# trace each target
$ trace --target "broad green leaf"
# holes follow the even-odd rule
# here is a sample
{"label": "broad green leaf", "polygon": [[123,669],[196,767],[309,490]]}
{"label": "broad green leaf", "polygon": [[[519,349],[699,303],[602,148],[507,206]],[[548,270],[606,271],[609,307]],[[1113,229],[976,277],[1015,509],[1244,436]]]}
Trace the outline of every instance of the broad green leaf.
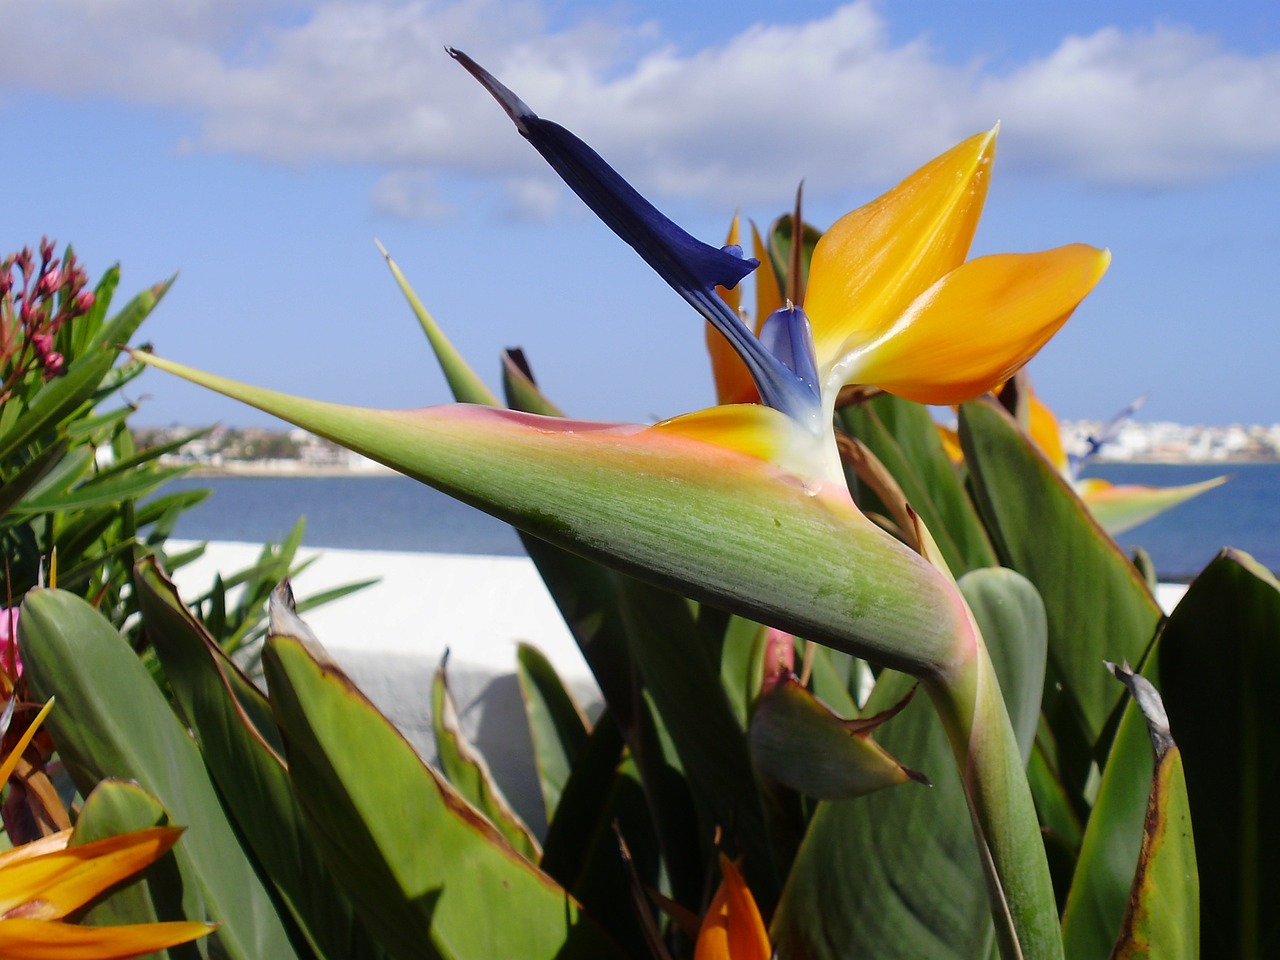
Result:
{"label": "broad green leaf", "polygon": [[517,651],[517,676],[528,720],[536,767],[548,821],[552,820],[562,792],[569,778],[577,757],[585,747],[589,736],[589,730],[585,717],[545,656],[532,646],[521,642]]}
{"label": "broad green leaf", "polygon": [[1064,685],[1063,693],[1090,744],[1097,740],[1124,691],[1101,666],[1103,660],[1140,662],[1162,616],[1150,590],[1135,567],[1097,523],[1065,481],[1001,408],[982,400],[961,406],[960,435],[979,503],[1004,562],[1027,577],[1039,591],[1048,614],[1050,682]]}
{"label": "broad green leaf", "polygon": [[621,733],[607,710],[598,720],[576,761],[547,834],[541,868],[567,888],[583,905],[584,909],[634,956],[646,955],[641,946],[644,940],[630,892],[626,866],[619,853],[619,835],[626,841],[632,853],[632,864],[641,882],[656,890],[662,883],[662,866],[653,820],[636,763],[626,757]]}
{"label": "broad green leaf", "polygon": [[[937,716],[923,697],[919,697],[876,732],[880,745],[930,778],[933,788],[880,791],[855,800],[821,803],[804,838],[770,930],[779,955],[826,960],[859,956],[908,960],[968,960],[987,956],[994,946],[989,906],[966,799],[946,735]],[[1044,616],[1031,585],[1010,570],[984,570],[971,573],[959,582],[967,597],[971,597],[1012,717],[1027,717],[1039,702],[1042,677],[1035,670],[1045,647]],[[885,710],[911,691],[912,678],[889,671],[882,674],[867,704],[866,712]],[[1020,747],[1028,750],[1035,729],[1018,731]],[[1003,593],[1004,604],[992,601]]]}
{"label": "broad green leaf", "polygon": [[687,603],[682,598],[629,578],[619,578],[617,594],[628,636],[629,647],[654,707],[680,758],[701,822],[700,834],[704,839],[704,862],[709,862],[713,852],[707,842],[719,831],[725,851],[743,858],[743,870],[762,909],[770,909],[782,884],[769,836],[764,802],[757,788],[746,732],[740,725],[721,683],[719,658],[702,640]]}
{"label": "broad green leaf", "polygon": [[[793,257],[792,248],[795,231],[793,215],[788,214],[778,218],[770,227],[768,233],[768,252],[773,270],[783,294],[791,299],[793,286],[791,280]],[[808,270],[814,248],[821,236],[821,231],[801,220],[801,249],[800,254],[801,276],[800,290],[807,286]],[[798,306],[803,298],[797,300]]]}
{"label": "broad green leaf", "polygon": [[434,677],[432,691],[432,721],[440,770],[455,790],[485,816],[502,834],[512,846],[532,862],[537,862],[541,853],[537,840],[512,808],[494,779],[485,759],[475,751],[462,735],[455,705],[447,683],[446,662],[442,661]]}
{"label": "broad green leaf", "polygon": [[270,895],[263,885],[223,807],[194,741],[174,714],[136,654],[97,611],[77,597],[58,590],[41,590],[28,593],[20,621],[22,653],[31,690],[41,700],[56,695],[59,704],[46,723],[81,792],[87,794],[99,780],[109,777],[135,780],[167,809],[173,822],[188,828],[176,851],[185,883],[200,892],[211,917],[223,924],[214,935],[228,956],[237,960],[302,957],[291,943]]}
{"label": "broad green leaf", "polygon": [[997,565],[996,556],[975,509],[961,483],[958,471],[943,447],[936,425],[926,406],[883,393],[864,403],[843,408],[840,415],[847,428],[870,449],[895,477],[911,506],[923,520],[937,542],[950,569],[957,575],[972,569]]}
{"label": "broad green leaf", "polygon": [[322,855],[366,922],[393,956],[407,958],[436,957],[483,960],[499,957],[605,958],[622,954],[559,886],[513,850],[496,830],[421,762],[413,748],[335,667],[318,664],[295,638],[269,638],[263,660],[270,686],[272,707],[287,743],[290,775]]}
{"label": "broad green leaf", "polygon": [[135,570],[147,636],[156,649],[177,702],[193,730],[207,765],[237,826],[261,866],[317,954],[335,960],[379,955],[365,929],[353,919],[351,905],[336,887],[305,826],[283,759],[284,748],[265,697],[242,673],[184,605],[152,557],[140,563]]}
{"label": "broad green leaf", "polygon": [[[204,910],[198,891],[187,889],[183,883],[175,851],[171,850],[140,874],[95,900],[80,922],[91,925],[110,925],[180,920],[203,916]],[[157,801],[136,784],[106,779],[98,785],[85,801],[78,818],[70,845],[75,846],[146,828],[171,825],[168,814]],[[165,953],[147,955],[175,960],[198,960],[202,954],[198,941],[169,948]],[[191,902],[184,906],[183,894],[188,895]]]}
{"label": "broad green leaf", "polygon": [[1180,748],[1195,834],[1201,893],[1202,951],[1205,956],[1248,959],[1273,956],[1280,942],[1280,912],[1274,908],[1276,890],[1280,888],[1280,819],[1276,814],[1280,783],[1280,701],[1273,686],[1280,675],[1280,587],[1275,576],[1243,552],[1225,549],[1194,582],[1168,620],[1159,640],[1158,680],[1174,738]]}
{"label": "broad green leaf", "polygon": [[1160,699],[1147,680],[1116,667],[1117,674],[1135,694],[1121,721],[1085,834],[1063,921],[1065,946],[1070,957],[1183,957],[1193,960],[1198,954],[1199,918],[1196,855],[1180,754],[1172,739]]}
{"label": "broad green leaf", "polygon": [[873,718],[851,720],[839,717],[793,679],[785,679],[758,698],[750,727],[750,742],[756,766],[764,774],[794,790],[819,800],[848,800],[887,787],[915,781],[927,784],[927,778],[903,766],[870,738],[870,732],[905,706],[905,700]]}

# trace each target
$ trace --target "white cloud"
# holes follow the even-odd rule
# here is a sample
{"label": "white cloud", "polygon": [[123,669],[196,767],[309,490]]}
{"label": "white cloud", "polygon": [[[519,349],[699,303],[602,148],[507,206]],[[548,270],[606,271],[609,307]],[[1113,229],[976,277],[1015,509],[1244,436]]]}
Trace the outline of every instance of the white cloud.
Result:
{"label": "white cloud", "polygon": [[399,219],[421,221],[451,219],[456,212],[456,207],[442,196],[435,177],[428,171],[396,170],[379,178],[369,193],[370,203],[377,212]]}
{"label": "white cloud", "polygon": [[794,25],[757,25],[712,48],[687,53],[664,41],[660,25],[596,18],[552,30],[538,1],[458,0],[448,3],[347,0],[276,0],[272,2],[43,0],[15,19],[9,7],[0,82],[68,95],[96,94],[186,111],[197,121],[190,149],[234,152],[288,164],[323,159],[370,166],[388,173],[371,195],[378,208],[407,216],[440,216],[445,204],[416,170],[508,177],[511,215],[542,218],[555,208],[554,195],[524,178],[539,165],[486,95],[441,51],[446,42],[468,50],[542,113],[578,131],[645,190],[725,204],[783,203],[801,177],[817,195],[890,180],[962,137],[1004,119],[1004,164],[1090,183],[1157,188],[1199,182],[1280,159],[1280,53],[1244,55],[1185,29],[1158,26],[1142,33],[1109,29],[1066,39],[1049,55],[993,75],[982,62],[948,66],[923,40],[894,44],[874,3],[858,0],[820,19]]}

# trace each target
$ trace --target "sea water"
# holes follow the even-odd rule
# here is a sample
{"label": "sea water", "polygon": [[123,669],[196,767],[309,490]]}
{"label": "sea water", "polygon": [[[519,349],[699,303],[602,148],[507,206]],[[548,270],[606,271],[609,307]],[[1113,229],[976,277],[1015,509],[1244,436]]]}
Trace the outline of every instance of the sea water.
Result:
{"label": "sea water", "polygon": [[[340,477],[185,477],[165,489],[208,488],[213,495],[181,517],[173,534],[183,539],[279,543],[300,516],[306,519],[305,545],[316,547],[492,555],[522,555],[520,540],[508,525],[405,477],[380,475]],[[1225,546],[1240,548],[1271,569],[1280,571],[1280,463],[1219,465],[1105,464],[1092,466],[1088,474],[1122,484],[1180,485],[1227,474],[1230,482],[1117,537],[1122,547],[1142,546],[1151,556],[1162,579],[1190,579]]]}

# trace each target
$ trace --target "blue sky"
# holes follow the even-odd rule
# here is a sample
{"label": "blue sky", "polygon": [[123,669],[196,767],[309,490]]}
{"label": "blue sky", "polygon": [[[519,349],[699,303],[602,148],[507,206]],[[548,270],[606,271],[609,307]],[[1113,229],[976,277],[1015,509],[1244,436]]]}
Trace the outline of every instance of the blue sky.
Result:
{"label": "blue sky", "polygon": [[[142,330],[160,354],[227,375],[335,401],[396,408],[445,402],[448,392],[372,241],[380,237],[465,355],[495,381],[501,347],[523,346],[545,391],[576,416],[637,421],[689,411],[712,402],[698,319],[554,179],[481,89],[442,52],[446,43],[467,50],[544,115],[574,129],[674,218],[705,240],[719,241],[735,208],[763,225],[788,208],[798,179],[805,178],[807,219],[824,227],[966,135],[1003,122],[995,174],[974,253],[1035,250],[1080,240],[1112,249],[1111,273],[1030,368],[1042,395],[1066,418],[1105,417],[1150,390],[1141,419],[1210,423],[1280,421],[1276,371],[1280,291],[1280,17],[1271,4],[938,2],[764,3],[409,2],[348,0],[45,0],[0,8],[0,118],[8,137],[2,247],[8,251],[46,235],[74,243],[93,275],[120,261],[126,294],[178,272],[178,282]],[[134,389],[139,423],[268,423],[264,416],[152,372]]]}

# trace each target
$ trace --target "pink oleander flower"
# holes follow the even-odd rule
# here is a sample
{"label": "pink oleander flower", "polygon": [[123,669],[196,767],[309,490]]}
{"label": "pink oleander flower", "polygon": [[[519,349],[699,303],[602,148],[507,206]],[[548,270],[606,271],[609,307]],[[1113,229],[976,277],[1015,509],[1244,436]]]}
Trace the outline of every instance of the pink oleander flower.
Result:
{"label": "pink oleander flower", "polygon": [[0,608],[0,668],[14,681],[22,676],[22,665],[17,646],[17,628],[19,612],[18,606],[8,608]]}

